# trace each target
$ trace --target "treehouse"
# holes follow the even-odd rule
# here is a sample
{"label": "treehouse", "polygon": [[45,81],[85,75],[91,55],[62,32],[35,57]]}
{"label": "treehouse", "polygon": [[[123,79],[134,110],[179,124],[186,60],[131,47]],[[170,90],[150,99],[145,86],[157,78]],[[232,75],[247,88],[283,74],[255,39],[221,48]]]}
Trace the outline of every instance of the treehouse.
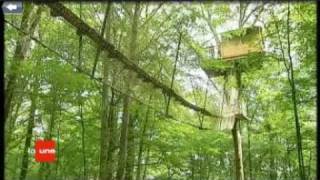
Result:
{"label": "treehouse", "polygon": [[247,119],[246,114],[246,110],[243,104],[238,98],[238,89],[240,85],[237,83],[241,83],[241,73],[256,69],[260,69],[263,61],[267,58],[264,54],[262,36],[261,31],[263,30],[259,27],[249,27],[225,32],[220,34],[221,38],[220,47],[216,47],[212,46],[206,48],[206,53],[208,54],[205,58],[200,61],[201,68],[205,71],[208,77],[217,77],[227,75],[228,82],[234,81],[236,85],[230,86],[228,90],[229,98],[228,98],[230,102],[226,104],[224,108],[227,111],[222,113],[227,117],[223,118],[223,123],[226,123],[226,127],[222,127],[220,128],[232,129],[237,120]]}
{"label": "treehouse", "polygon": [[261,29],[260,27],[259,27],[249,27],[251,28],[247,28],[240,30],[235,30],[226,32],[222,34],[221,43],[221,56],[222,60],[236,60],[246,56],[250,54],[251,53],[262,53]]}
{"label": "treehouse", "polygon": [[[233,67],[233,62],[238,61],[239,63],[252,65],[257,64],[253,60],[257,61],[257,58],[263,56],[263,46],[261,32],[262,31],[261,27],[257,27],[253,27],[243,28],[225,32],[221,34],[221,39],[220,48],[219,48],[212,46],[206,48],[207,53],[210,58],[201,61],[201,66],[208,75],[209,77],[216,76],[220,76],[226,73],[228,69]],[[246,60],[248,62],[242,62]],[[219,49],[221,50],[219,54]]]}

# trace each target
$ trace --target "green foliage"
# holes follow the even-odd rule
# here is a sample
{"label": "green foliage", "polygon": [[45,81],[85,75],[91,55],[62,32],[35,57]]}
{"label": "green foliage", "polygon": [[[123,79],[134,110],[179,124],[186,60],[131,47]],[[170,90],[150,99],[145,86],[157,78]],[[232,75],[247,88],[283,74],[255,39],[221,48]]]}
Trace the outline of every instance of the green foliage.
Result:
{"label": "green foliage", "polygon": [[[107,149],[114,177],[118,168],[119,148],[123,142],[120,138],[123,119],[125,95],[130,94],[129,103],[130,120],[132,124],[133,140],[128,141],[128,149],[133,151],[134,166],[133,174],[137,173],[140,164],[142,178],[144,171],[149,179],[234,179],[234,147],[231,131],[219,131],[219,118],[208,117],[184,107],[171,98],[167,117],[166,112],[168,97],[149,83],[145,83],[132,72],[132,85],[128,91],[126,85],[128,71],[116,58],[110,58],[106,52],[102,51],[98,60],[94,78],[90,77],[98,47],[89,37],[83,36],[82,42],[81,59],[79,64],[79,35],[74,27],[64,21],[62,17],[51,17],[46,6],[33,36],[49,47],[48,49],[33,41],[28,49],[29,53],[21,62],[13,58],[21,35],[16,29],[6,23],[5,30],[5,76],[6,84],[12,75],[16,75],[12,104],[6,124],[6,138],[10,139],[6,153],[6,179],[19,179],[28,126],[34,114],[34,125],[30,147],[34,149],[34,140],[45,137],[49,132],[51,119],[55,120],[51,137],[58,142],[57,153],[58,161],[49,165],[51,171],[49,176],[59,179],[83,179],[84,163],[83,150],[86,158],[87,179],[98,179],[100,170],[100,152],[106,150],[100,148],[101,143],[107,141],[101,135],[101,122],[114,119],[114,126],[107,129],[113,144]],[[224,90],[237,87],[235,76],[211,78],[212,82],[217,86],[217,93],[212,89],[213,85],[203,75],[187,77],[187,73],[203,71],[214,72],[226,75],[232,74],[237,70],[241,72],[241,95],[249,120],[240,122],[245,176],[253,175],[250,179],[270,179],[270,175],[276,171],[278,179],[295,179],[299,178],[296,148],[296,131],[294,122],[291,85],[288,81],[287,70],[283,63],[288,61],[287,24],[286,20],[287,5],[281,3],[278,7],[266,5],[259,20],[264,20],[264,38],[270,45],[265,53],[251,53],[237,60],[225,60],[212,58],[205,47],[213,45],[215,31],[219,28],[223,28],[228,21],[237,20],[239,12],[232,9],[235,4],[223,3],[185,3],[141,3],[137,34],[137,58],[133,61],[151,76],[169,86],[188,101],[215,114],[221,115],[223,95],[228,96]],[[291,21],[290,25],[291,53],[294,60],[294,71],[299,116],[301,120],[301,128],[304,160],[309,179],[314,179],[315,175],[316,117],[316,59],[316,29],[315,4],[296,3],[291,5]],[[130,52],[134,3],[113,3],[111,17],[106,27],[110,27],[109,41],[121,52],[128,56]],[[83,3],[81,16],[84,21],[99,33],[107,4],[95,3],[91,4]],[[223,34],[222,39],[236,39],[241,36],[251,43],[256,40],[256,34],[251,34],[249,29],[237,29],[236,25],[232,25],[236,30]],[[27,179],[39,179],[40,164],[29,154]],[[179,32],[183,33],[174,82],[172,81]],[[18,26],[22,16],[6,15],[6,19]],[[78,16],[81,10],[79,4],[64,3]],[[35,96],[36,112],[31,112],[31,100]],[[105,76],[102,64],[107,62],[109,73]],[[107,89],[107,94],[104,100],[101,92]],[[285,59],[283,59],[279,48],[283,48]],[[109,83],[104,86],[101,82],[103,78]],[[102,116],[104,111],[108,112],[106,116]]]}

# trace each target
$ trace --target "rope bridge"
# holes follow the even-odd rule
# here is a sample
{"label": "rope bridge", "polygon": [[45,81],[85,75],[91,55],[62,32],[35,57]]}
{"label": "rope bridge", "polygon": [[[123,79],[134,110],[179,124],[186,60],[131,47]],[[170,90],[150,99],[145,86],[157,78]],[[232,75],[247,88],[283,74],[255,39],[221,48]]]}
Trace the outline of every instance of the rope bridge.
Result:
{"label": "rope bridge", "polygon": [[172,97],[182,105],[188,108],[201,113],[210,117],[218,118],[221,116],[216,115],[205,109],[197,106],[189,102],[185,99],[179,95],[171,88],[162,83],[155,78],[151,76],[142,69],[136,64],[131,61],[127,57],[117,50],[115,48],[112,44],[107,41],[95,30],[83,21],[69,9],[60,3],[45,3],[51,9],[53,14],[57,16],[61,16],[62,17],[73,26],[81,33],[87,36],[100,46],[101,48],[105,50],[109,53],[109,57],[120,61],[126,68],[135,72],[138,76],[138,78],[141,78],[144,82],[148,82],[152,84],[156,88],[161,89],[163,93],[167,95]]}
{"label": "rope bridge", "polygon": [[[64,6],[60,3],[45,3],[52,11],[54,15],[63,17],[64,19],[76,28],[81,33],[88,36],[92,40],[99,45],[101,49],[108,51],[109,57],[114,58],[122,63],[126,68],[135,72],[139,76],[137,77],[141,79],[145,82],[151,83],[156,88],[161,89],[163,93],[167,95],[172,97],[182,105],[188,108],[207,116],[215,118],[220,120],[220,129],[230,129],[234,121],[235,117],[240,115],[233,111],[234,108],[223,108],[229,112],[222,112],[221,116],[213,114],[206,109],[193,104],[189,102],[185,99],[179,95],[171,88],[162,83],[155,78],[151,76],[137,65],[127,58],[127,57],[117,50],[115,48],[112,44],[107,41],[98,33],[94,29],[84,22],[78,17],[69,9]],[[38,43],[45,48],[46,48],[64,59],[66,58],[37,39],[30,36],[30,38]],[[187,122],[180,121],[169,115],[167,115],[169,119],[198,128],[204,130],[210,130]],[[19,31],[22,31],[9,22],[5,21]],[[142,104],[147,105],[139,99],[132,97]],[[90,74],[80,69],[79,73],[80,72],[84,73],[90,76]],[[121,93],[124,93],[118,89],[113,89]],[[165,116],[162,112],[160,113],[158,112],[160,115]],[[93,78],[97,80],[101,82],[101,79]],[[73,66],[70,61],[66,61]],[[223,122],[223,127],[221,127],[221,122]],[[151,108],[154,109],[154,107]]]}

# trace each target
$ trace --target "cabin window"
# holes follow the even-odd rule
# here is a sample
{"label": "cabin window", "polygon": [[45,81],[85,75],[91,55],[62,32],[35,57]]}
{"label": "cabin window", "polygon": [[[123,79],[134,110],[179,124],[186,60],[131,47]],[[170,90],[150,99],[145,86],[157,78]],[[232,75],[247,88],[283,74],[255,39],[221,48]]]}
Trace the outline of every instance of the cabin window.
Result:
{"label": "cabin window", "polygon": [[215,51],[214,47],[209,47],[208,51],[209,49],[209,55],[211,58],[215,58]]}

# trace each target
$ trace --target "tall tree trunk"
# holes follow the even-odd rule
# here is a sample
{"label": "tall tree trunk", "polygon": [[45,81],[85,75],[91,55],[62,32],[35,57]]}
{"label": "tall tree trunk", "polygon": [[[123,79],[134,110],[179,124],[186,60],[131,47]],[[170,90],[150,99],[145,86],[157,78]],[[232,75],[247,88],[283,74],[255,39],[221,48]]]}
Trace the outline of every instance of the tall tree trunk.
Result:
{"label": "tall tree trunk", "polygon": [[[108,108],[109,100],[108,102],[109,94],[108,80],[109,78],[109,60],[105,60],[102,64],[103,68],[103,74],[102,99],[101,120],[100,141],[100,160],[99,179],[101,180],[105,180],[107,177],[107,171],[108,173],[107,164],[109,144],[108,142],[110,135],[108,129]],[[111,6],[111,2],[109,2],[106,8],[105,16],[103,22],[100,34],[101,34],[102,38],[104,34],[106,34],[106,38],[108,39],[109,38],[110,26],[110,22]],[[96,60],[97,62],[100,56],[100,48],[98,47],[96,54]],[[105,29],[107,21],[109,24],[105,33]],[[93,68],[92,75],[93,77],[94,75],[94,70]]]}
{"label": "tall tree trunk", "polygon": [[250,123],[248,120],[247,125],[247,131],[248,147],[248,166],[249,170],[248,168],[249,174],[248,172],[249,176],[249,180],[252,180],[253,176],[252,175],[252,167],[251,152],[251,132],[250,127]]}
{"label": "tall tree trunk", "polygon": [[[60,177],[59,171],[60,163],[60,132],[61,118],[59,118],[57,130],[57,145],[56,158],[57,160],[56,163],[55,176],[58,180]],[[61,117],[62,113],[62,103],[60,99],[59,101],[59,117]],[[61,98],[60,96],[59,99]]]}
{"label": "tall tree trunk", "polygon": [[[57,93],[56,87],[53,86],[53,88],[51,92],[52,101],[52,105],[50,109],[50,112],[51,116],[49,120],[47,130],[45,133],[45,140],[52,140],[53,135],[53,131],[55,127],[56,116],[57,104]],[[45,163],[40,163],[39,174],[40,179],[48,180],[50,178],[51,174],[51,168],[53,164]]]}
{"label": "tall tree trunk", "polygon": [[231,95],[229,105],[231,102],[231,107],[234,106],[235,114],[235,120],[234,125],[232,129],[232,133],[234,145],[235,155],[235,163],[236,179],[239,180],[244,180],[243,160],[242,157],[242,145],[241,141],[240,124],[240,120],[242,120],[236,116],[241,113],[240,105],[241,85],[241,70],[239,65],[235,63],[235,74],[236,82],[237,86],[235,90],[236,93],[233,96],[231,92]]}
{"label": "tall tree trunk", "polygon": [[[147,126],[148,126],[149,116],[150,108],[148,107],[146,112],[145,121],[144,120],[142,131],[140,137],[139,148],[138,157],[137,168],[136,177],[135,179],[137,180],[141,179],[141,167],[142,155],[144,148],[144,142],[146,134]],[[150,104],[151,103],[152,95],[149,96],[148,104]]]}
{"label": "tall tree trunk", "polygon": [[[290,39],[290,6],[288,3],[288,10],[287,29],[287,37],[289,66],[287,73],[288,73],[289,81],[291,86],[291,90],[293,106],[294,116],[296,129],[297,147],[298,156],[299,162],[299,170],[300,178],[301,180],[305,180],[306,179],[305,174],[303,155],[302,141],[301,130],[300,120],[298,114],[298,110],[296,96],[296,89],[294,73],[293,64],[291,55],[291,51],[290,44],[291,44]],[[289,76],[290,74],[290,78]],[[291,78],[291,82],[290,80]]]}
{"label": "tall tree trunk", "polygon": [[[110,0],[107,5],[104,18],[102,24],[100,32],[100,35],[103,37],[105,33],[105,30],[107,22],[110,21],[110,17],[109,17],[111,13],[112,2],[111,4]],[[93,68],[91,73],[91,77],[93,78],[96,70],[96,66],[100,56],[101,52],[101,47],[99,47],[101,46],[97,47],[97,51],[96,51],[94,63]],[[108,28],[107,33],[107,37],[110,30],[110,27],[111,23],[110,22]],[[108,36],[107,38],[109,38]]]}
{"label": "tall tree trunk", "polygon": [[203,178],[203,169],[204,171],[203,162],[203,157],[201,152],[199,152],[199,158],[200,156],[199,163],[199,180],[202,180]]}
{"label": "tall tree trunk", "polygon": [[208,180],[209,180],[211,176],[211,172],[213,172],[213,170],[210,156],[206,155],[206,174],[205,179]]}
{"label": "tall tree trunk", "polygon": [[[5,118],[7,118],[10,108],[14,89],[17,78],[17,72],[19,68],[21,62],[25,57],[30,47],[30,39],[27,37],[22,35],[21,41],[17,45],[16,50],[14,56],[14,61],[12,67],[13,72],[9,73],[9,78],[7,86],[8,93],[7,98],[5,103],[7,108],[5,111]],[[20,176],[19,180],[24,180],[27,174],[29,163],[29,150],[31,145],[32,135],[32,131],[34,127],[35,121],[36,101],[39,85],[35,76],[35,81],[31,96],[31,100],[30,117],[28,123],[27,129],[24,149],[23,153],[21,169]],[[35,29],[39,23],[41,15],[42,9],[40,6],[37,10],[32,16],[32,8],[30,4],[27,4],[22,19],[21,26],[27,26],[22,28],[22,30],[26,28],[29,33],[32,34],[34,33]],[[30,16],[30,24],[27,23]],[[37,63],[38,64],[39,60]],[[13,123],[15,122],[10,122]]]}
{"label": "tall tree trunk", "polygon": [[242,154],[241,137],[240,131],[238,125],[240,120],[236,118],[235,122],[234,127],[232,130],[232,135],[234,144],[235,154],[235,163],[236,179],[239,180],[244,180],[243,165]]}
{"label": "tall tree trunk", "polygon": [[[269,153],[270,157],[269,155],[270,166],[269,164],[270,168],[269,167],[270,171],[270,179],[275,180],[277,179],[277,173],[276,175],[277,168],[275,168],[275,158],[272,156],[274,155],[273,152],[273,148],[271,145],[270,152],[269,150],[270,155]],[[270,145],[274,144],[273,143],[274,139],[273,141],[273,137],[271,133],[271,129],[269,129],[269,141]]]}
{"label": "tall tree trunk", "polygon": [[125,180],[131,180],[133,179],[133,175],[135,158],[135,122],[138,116],[137,115],[137,111],[135,116],[131,115],[130,118],[129,122],[127,142],[128,142],[127,151],[127,160],[125,176]]}
{"label": "tall tree trunk", "polygon": [[144,165],[144,170],[142,178],[142,180],[145,180],[146,178],[148,167],[148,165],[146,164],[148,164],[150,156],[150,148],[147,148],[146,158],[145,159],[145,163],[146,165]]}
{"label": "tall tree trunk", "polygon": [[127,136],[129,121],[129,98],[127,95],[124,99],[123,104],[123,112],[121,129],[120,142],[120,146],[118,164],[117,175],[116,179],[119,180],[123,180],[124,178],[125,169],[126,165],[126,160],[127,142]]}
{"label": "tall tree trunk", "polygon": [[114,91],[111,91],[111,98],[110,102],[109,111],[108,121],[109,127],[108,131],[110,132],[109,142],[107,156],[106,167],[107,173],[106,171],[106,176],[108,180],[112,180],[113,178],[113,174],[115,163],[116,165],[114,158],[114,154],[116,147],[116,141],[117,135],[116,137],[117,125],[117,121],[116,117],[117,111],[117,103],[115,99],[116,94],[115,93]]}
{"label": "tall tree trunk", "polygon": [[[79,107],[80,120],[81,128],[81,135],[82,145],[82,149],[83,165],[83,176],[84,180],[88,179],[87,178],[87,171],[86,158],[85,141],[85,128],[83,114],[83,106],[82,102],[80,102]],[[81,98],[80,96],[79,98]]]}
{"label": "tall tree trunk", "polygon": [[191,154],[190,160],[190,164],[191,168],[190,166],[191,172],[191,180],[195,180],[195,174],[194,161],[193,154]]}
{"label": "tall tree trunk", "polygon": [[[87,178],[87,173],[86,160],[85,141],[85,130],[83,114],[83,103],[84,103],[81,96],[83,91],[81,89],[78,94],[78,103],[80,120],[81,132],[82,157],[83,162],[83,166],[82,170],[83,172],[82,177],[83,175],[83,180],[86,180]],[[81,33],[79,33],[79,41],[78,58],[78,62],[77,67],[80,69],[82,69],[82,53],[83,41],[83,37]],[[79,9],[80,19],[82,19],[82,4],[80,1],[79,7],[80,5]]]}
{"label": "tall tree trunk", "polygon": [[303,156],[302,141],[301,130],[300,119],[299,119],[297,103],[296,96],[296,88],[294,74],[293,64],[291,54],[290,27],[290,5],[288,4],[287,25],[287,48],[288,60],[286,60],[285,55],[285,51],[280,35],[279,26],[278,28],[278,23],[275,23],[276,30],[277,36],[280,46],[281,53],[283,62],[287,72],[287,76],[291,89],[291,94],[293,109],[295,124],[296,133],[297,149],[298,158],[299,166],[299,175],[301,180],[305,180],[305,174]]}
{"label": "tall tree trunk", "polygon": [[286,151],[286,162],[287,166],[286,171],[286,177],[287,175],[286,179],[290,179],[291,177],[291,167],[290,154],[289,143],[288,145],[289,141],[287,139],[286,144],[287,144]]}
{"label": "tall tree trunk", "polygon": [[[251,115],[250,120],[247,121],[247,132],[248,148],[248,165],[249,171],[248,169],[249,173],[248,173],[249,175],[249,180],[253,180],[254,178],[253,179],[252,168],[252,163],[251,146],[251,124],[256,114],[257,110],[257,106],[256,105],[255,109]],[[249,112],[248,107],[249,106],[245,106],[247,107],[247,112]]]}
{"label": "tall tree trunk", "polygon": [[312,149],[310,149],[309,152],[309,157],[308,170],[307,179],[312,179],[311,170],[312,163],[311,165],[312,161]]}
{"label": "tall tree trunk", "polygon": [[36,106],[38,87],[37,80],[34,82],[36,82],[33,88],[32,94],[30,95],[31,97],[31,103],[30,114],[27,127],[26,135],[25,144],[23,152],[22,162],[20,176],[19,180],[25,180],[28,171],[29,163],[29,150],[31,146],[32,135],[33,127],[34,129],[35,119]]}
{"label": "tall tree trunk", "polygon": [[[128,138],[127,143],[128,141],[127,152],[127,160],[125,178],[127,180],[132,180],[134,176],[133,176],[135,160],[135,121],[137,120],[138,116],[138,111],[134,116],[130,115],[129,116]],[[140,4],[138,1],[135,5],[134,14],[132,21],[131,37],[130,48],[130,52],[131,52],[129,56],[132,60],[138,61],[137,56],[137,48],[138,30],[138,26],[141,8],[140,9]],[[130,88],[131,84],[129,83],[128,87]],[[132,76],[131,74],[130,77]]]}
{"label": "tall tree trunk", "polygon": [[[126,94],[124,95],[123,106],[123,115],[121,128],[120,143],[119,159],[118,164],[117,176],[117,180],[122,180],[124,179],[126,175],[126,179],[130,180],[133,176],[130,167],[131,165],[133,169],[134,161],[134,153],[132,153],[134,146],[130,144],[130,156],[129,158],[127,157],[128,153],[128,137],[134,137],[132,128],[134,128],[133,123],[132,123],[130,127],[130,116],[129,112],[130,102],[130,91],[133,73],[132,75],[132,72],[128,72],[127,76],[126,87]],[[133,14],[131,33],[129,49],[129,54],[128,55],[129,59],[136,60],[136,48],[137,44],[138,26],[138,22],[140,14],[140,4],[138,1],[135,5],[134,16]],[[126,173],[126,167],[129,167],[129,172]],[[127,162],[128,158],[129,160],[128,165]],[[127,134],[130,133],[130,135]],[[134,142],[129,142],[132,143]]]}

